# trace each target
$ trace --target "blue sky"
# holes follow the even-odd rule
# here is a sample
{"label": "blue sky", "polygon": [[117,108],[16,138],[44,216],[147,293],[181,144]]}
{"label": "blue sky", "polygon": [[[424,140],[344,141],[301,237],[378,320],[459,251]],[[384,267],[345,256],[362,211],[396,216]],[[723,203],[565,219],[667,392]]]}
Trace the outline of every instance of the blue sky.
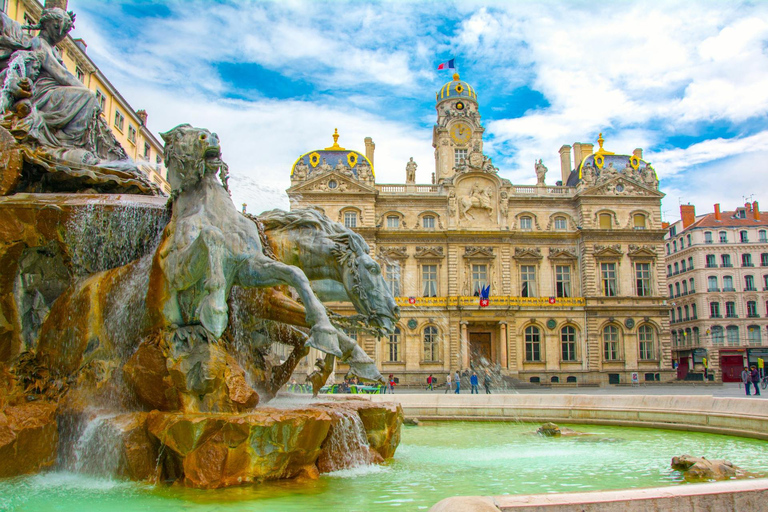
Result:
{"label": "blue sky", "polygon": [[660,175],[666,220],[679,218],[678,202],[696,204],[698,213],[710,212],[715,201],[730,210],[748,198],[768,203],[768,2],[598,2],[578,1],[538,2],[430,2],[184,1],[70,0],[69,7],[78,14],[74,35],[87,41],[89,55],[135,108],[149,111],[149,128],[157,134],[185,121],[218,132],[233,176],[231,185],[235,202],[248,202],[250,211],[289,206],[283,190],[289,186],[289,167],[301,153],[331,145],[334,127],[339,129],[341,146],[362,151],[364,137],[371,136],[376,144],[375,166],[378,183],[403,183],[409,156],[419,163],[417,182],[429,183],[434,166],[431,131],[435,119],[434,94],[451,74],[436,69],[438,63],[455,57],[462,77],[477,89],[485,131],[485,149],[502,175],[516,184],[535,183],[534,160],[541,158],[549,168],[548,185],[559,179],[559,147],[574,142],[594,142],[602,131],[608,150],[627,154],[639,146]]}

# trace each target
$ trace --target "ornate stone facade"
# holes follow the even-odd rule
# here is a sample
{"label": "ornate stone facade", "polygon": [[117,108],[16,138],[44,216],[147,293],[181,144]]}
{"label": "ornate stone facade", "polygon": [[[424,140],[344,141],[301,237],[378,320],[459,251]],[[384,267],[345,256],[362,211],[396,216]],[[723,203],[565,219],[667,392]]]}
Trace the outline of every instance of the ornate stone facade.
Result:
{"label": "ornate stone facade", "polygon": [[[631,155],[614,155],[601,147],[593,154],[591,144],[564,145],[560,151],[562,182],[547,186],[547,170],[542,160],[536,162],[537,185],[518,186],[503,178],[483,149],[483,133],[475,90],[457,76],[437,92],[437,119],[433,131],[435,170],[432,184],[414,183],[415,166],[407,162],[406,184],[379,184],[373,178],[373,144],[366,142],[365,164],[371,166],[370,180],[362,178],[354,166],[352,177],[333,168],[309,175],[301,164],[309,154],[321,159],[339,157],[323,149],[303,155],[292,170],[292,184],[288,191],[292,208],[314,207],[361,233],[377,257],[401,309],[403,318],[392,337],[378,339],[360,333],[358,342],[377,361],[383,375],[393,374],[403,383],[423,385],[430,372],[444,382],[446,372],[488,365],[509,378],[541,383],[630,383],[635,373],[640,381],[672,379],[672,372],[662,226],[658,182],[651,166],[644,162],[638,149]],[[489,305],[481,308],[479,292],[490,285]]]}

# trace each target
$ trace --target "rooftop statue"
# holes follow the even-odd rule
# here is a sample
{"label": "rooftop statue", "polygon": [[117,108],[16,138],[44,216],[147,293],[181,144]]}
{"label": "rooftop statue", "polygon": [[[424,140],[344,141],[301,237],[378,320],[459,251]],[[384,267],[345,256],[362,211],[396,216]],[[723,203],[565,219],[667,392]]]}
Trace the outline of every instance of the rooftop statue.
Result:
{"label": "rooftop statue", "polygon": [[[35,171],[17,179],[0,192],[7,193],[20,189],[27,191],[73,191],[88,189],[111,192],[124,192],[157,194],[157,190],[138,170],[117,141],[101,115],[102,109],[97,96],[66,69],[56,45],[62,42],[74,27],[75,15],[58,8],[43,9],[39,24],[24,27],[0,12],[0,114],[4,114],[0,124],[7,132],[2,133],[5,145],[9,143],[8,131],[20,146],[16,149],[26,161],[36,166]],[[33,37],[24,32],[22,28],[40,32]],[[47,173],[57,174],[53,179],[42,178]],[[39,183],[54,184],[47,187]],[[14,170],[21,176],[21,169]]]}

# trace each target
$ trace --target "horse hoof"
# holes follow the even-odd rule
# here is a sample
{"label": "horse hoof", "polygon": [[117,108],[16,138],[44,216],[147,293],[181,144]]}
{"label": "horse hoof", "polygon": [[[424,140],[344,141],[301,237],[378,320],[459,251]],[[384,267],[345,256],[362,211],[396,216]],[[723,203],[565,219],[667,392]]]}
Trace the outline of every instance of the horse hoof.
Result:
{"label": "horse hoof", "polygon": [[343,356],[338,343],[338,338],[335,331],[331,332],[323,331],[318,329],[312,328],[310,332],[310,336],[306,343],[307,345],[317,349],[325,353],[333,355],[340,358]]}
{"label": "horse hoof", "polygon": [[205,298],[198,309],[198,316],[202,325],[218,340],[225,330],[229,321],[227,308],[217,307],[213,302],[210,296]]}

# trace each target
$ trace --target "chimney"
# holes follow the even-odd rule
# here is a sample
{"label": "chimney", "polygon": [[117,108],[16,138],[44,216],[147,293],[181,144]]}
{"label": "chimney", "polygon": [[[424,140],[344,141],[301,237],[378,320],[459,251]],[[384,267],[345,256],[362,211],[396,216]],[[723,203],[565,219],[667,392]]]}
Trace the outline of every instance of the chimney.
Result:
{"label": "chimney", "polygon": [[78,39],[73,39],[73,41],[78,48],[84,53],[88,52],[87,51],[87,45],[83,39],[81,38],[76,38]]}
{"label": "chimney", "polygon": [[567,145],[563,145],[559,150],[561,162],[561,168],[562,184],[564,187],[567,183],[568,178],[573,168],[571,161],[571,146]]}
{"label": "chimney", "polygon": [[375,144],[370,136],[364,139],[365,149],[365,153],[372,166],[374,165],[374,156]]}
{"label": "chimney", "polygon": [[691,225],[695,222],[695,206],[690,204],[684,205],[680,204],[680,212],[683,228],[684,229]]}
{"label": "chimney", "polygon": [[752,205],[752,209],[755,221],[756,220],[760,220],[760,218],[759,205],[757,201],[753,201]]}
{"label": "chimney", "polygon": [[670,223],[668,222],[662,221],[662,229],[668,229],[670,227]]}
{"label": "chimney", "polygon": [[638,159],[642,160],[643,156],[643,152],[642,148],[637,148],[633,151],[633,155],[637,157]]}
{"label": "chimney", "polygon": [[593,151],[594,144],[590,143],[583,143],[582,146],[582,158],[585,158],[590,155],[593,154],[594,150]]}
{"label": "chimney", "polygon": [[714,205],[714,211],[715,219],[719,221],[721,220],[720,204],[719,203]]}
{"label": "chimney", "polygon": [[137,115],[141,121],[142,126],[146,126],[147,122],[148,115],[146,111],[142,109],[136,112]]}
{"label": "chimney", "polygon": [[582,149],[582,144],[574,141],[573,146],[574,168],[578,168],[583,160]]}
{"label": "chimney", "polygon": [[44,8],[48,9],[57,7],[62,9],[66,11],[67,9],[68,0],[45,0],[44,7]]}

